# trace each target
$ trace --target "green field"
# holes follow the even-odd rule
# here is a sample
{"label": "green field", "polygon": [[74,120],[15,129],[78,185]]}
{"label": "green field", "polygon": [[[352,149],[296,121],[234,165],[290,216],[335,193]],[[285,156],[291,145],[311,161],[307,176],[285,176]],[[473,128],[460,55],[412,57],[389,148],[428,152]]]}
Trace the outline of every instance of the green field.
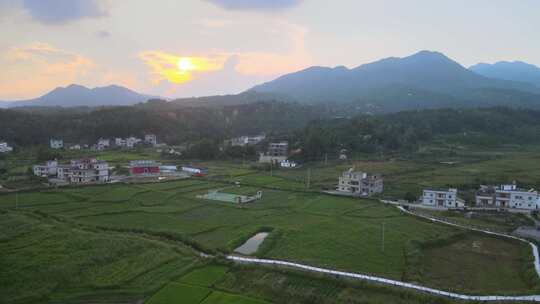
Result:
{"label": "green field", "polygon": [[[82,301],[108,303],[146,300],[150,303],[165,303],[189,293],[195,303],[283,303],[283,297],[297,303],[375,303],[388,301],[398,303],[433,303],[433,298],[414,295],[408,292],[381,290],[374,286],[272,269],[226,265],[199,267],[208,261],[197,254],[197,249],[213,254],[228,254],[258,231],[269,231],[269,235],[255,254],[260,257],[288,260],[322,267],[370,274],[463,293],[531,294],[539,291],[538,279],[532,271],[530,248],[522,244],[424,221],[373,200],[330,196],[317,191],[335,184],[338,174],[353,164],[360,170],[381,172],[386,175],[385,195],[400,196],[426,185],[471,185],[479,181],[500,181],[511,176],[528,185],[540,180],[538,154],[525,151],[488,157],[472,155],[465,161],[450,166],[437,161],[401,160],[377,161],[357,161],[349,163],[316,163],[292,170],[257,171],[241,165],[223,162],[200,163],[216,171],[207,178],[143,184],[74,187],[0,195],[0,269],[9,269],[0,274],[0,303],[78,303]],[[251,194],[262,189],[263,199],[244,205],[199,199],[197,195],[225,187],[230,193]],[[472,218],[451,214],[441,214],[458,222],[507,231],[524,223],[527,219],[510,217],[501,220],[482,217]],[[306,190],[306,175],[310,167],[312,185]],[[281,297],[277,296],[279,287],[288,282]],[[230,182],[239,182],[241,186],[231,187]]]}

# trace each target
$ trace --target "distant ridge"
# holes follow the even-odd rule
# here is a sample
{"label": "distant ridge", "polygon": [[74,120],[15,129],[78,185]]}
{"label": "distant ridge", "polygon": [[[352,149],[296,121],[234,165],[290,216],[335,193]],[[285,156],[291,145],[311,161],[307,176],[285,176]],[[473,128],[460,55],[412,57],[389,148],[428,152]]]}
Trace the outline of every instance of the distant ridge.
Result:
{"label": "distant ridge", "polygon": [[124,87],[116,85],[111,85],[103,87],[97,87],[91,89],[81,85],[72,84],[66,87],[59,87],[40,97],[33,99],[9,102],[4,106],[9,107],[76,107],[85,106],[89,107],[104,106],[120,106],[131,105],[146,101],[153,96],[141,94]]}
{"label": "distant ridge", "polygon": [[520,61],[514,61],[510,62],[506,61],[501,61],[493,64],[481,63],[472,66],[468,69],[486,77],[501,79],[524,82],[540,87],[540,68],[534,65]]}

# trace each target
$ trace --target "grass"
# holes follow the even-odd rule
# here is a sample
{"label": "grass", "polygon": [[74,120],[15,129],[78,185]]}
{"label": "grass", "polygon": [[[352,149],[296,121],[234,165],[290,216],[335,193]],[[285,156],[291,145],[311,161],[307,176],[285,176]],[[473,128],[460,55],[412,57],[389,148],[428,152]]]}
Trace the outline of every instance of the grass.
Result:
{"label": "grass", "polygon": [[221,265],[209,265],[202,268],[199,268],[192,271],[178,280],[178,282],[194,285],[205,286],[207,287],[212,286],[215,282],[219,280],[224,276],[228,269],[228,267]]}
{"label": "grass", "polygon": [[[273,271],[214,266],[197,269],[185,276],[179,276],[200,260],[186,244],[214,252],[229,253],[240,240],[245,240],[258,231],[271,231],[257,255],[262,257],[288,260],[317,266],[371,274],[394,279],[418,282],[429,286],[469,293],[494,292],[504,294],[536,292],[537,280],[523,269],[530,266],[530,252],[520,244],[476,234],[464,236],[462,230],[414,218],[373,200],[330,196],[316,192],[334,184],[338,174],[353,163],[309,164],[300,169],[259,172],[240,165],[223,162],[200,163],[214,171],[208,179],[193,179],[148,184],[95,186],[19,193],[19,208],[15,210],[15,194],[0,195],[0,264],[9,271],[0,275],[1,303],[66,302],[88,301],[105,302],[119,299],[140,300],[159,290],[174,295],[181,288],[196,287],[210,290],[201,301],[244,301],[235,297],[240,294],[250,297],[247,301],[319,303],[385,303],[430,302],[406,293],[387,293],[371,286],[352,286],[340,279],[329,283],[326,279]],[[480,180],[499,181],[504,176],[511,176],[524,183],[533,183],[540,175],[538,156],[529,151],[504,154],[472,156],[455,165],[445,165],[433,160],[358,161],[354,163],[360,170],[383,172],[386,177],[386,194],[397,197],[426,185],[471,185]],[[196,199],[211,189],[230,187],[230,181],[239,181],[241,185],[225,191],[243,194],[263,190],[263,198],[252,204],[241,205]],[[469,219],[460,215],[444,214],[462,223],[495,228],[509,229],[524,222],[521,218],[497,219],[482,217]],[[306,190],[305,179],[307,168],[311,168],[311,188]],[[484,246],[481,252],[475,252],[471,246],[480,242]],[[171,290],[160,288],[175,280]],[[462,260],[466,267],[451,267]],[[277,296],[280,287],[284,296]],[[72,276],[79,279],[67,282]],[[157,294],[151,301],[159,301]],[[385,228],[382,242],[383,223]]]}
{"label": "grass", "polygon": [[[312,265],[349,271],[367,273],[399,280],[406,278],[408,267],[407,253],[411,242],[424,243],[452,237],[460,233],[458,229],[421,220],[402,213],[395,208],[375,201],[331,196],[318,193],[263,189],[263,198],[254,204],[240,205],[196,199],[196,195],[224,185],[202,180],[186,180],[160,184],[100,186],[68,189],[62,197],[63,189],[52,194],[28,193],[20,210],[27,212],[38,211],[86,226],[117,231],[133,231],[154,235],[173,235],[177,238],[194,243],[201,248],[229,253],[240,240],[245,240],[261,229],[271,230],[268,245],[264,242],[258,255],[267,258],[283,259]],[[490,283],[475,281],[467,286],[448,284],[447,289],[458,289],[465,292],[481,290]],[[432,265],[423,270],[426,285],[431,285],[432,272],[436,273],[436,266]],[[0,202],[5,202],[5,207],[12,208],[12,195],[0,196]],[[511,279],[519,282],[512,286],[521,286],[528,282],[516,274]],[[252,191],[257,188],[240,186],[233,189],[239,193]],[[384,250],[382,240],[382,224],[385,223]]]}
{"label": "grass", "polygon": [[192,304],[196,304],[200,303],[211,293],[210,289],[201,287],[188,285],[172,282],[171,282],[162,289],[157,293],[150,298],[147,304],[169,304],[173,303]]}
{"label": "grass", "polygon": [[[417,266],[421,272],[425,272],[422,276],[420,282],[424,284],[429,284],[438,288],[445,288],[452,285],[456,291],[468,289],[470,293],[491,294],[508,292],[521,293],[526,293],[534,288],[533,284],[522,279],[525,275],[523,265],[527,264],[530,254],[530,246],[519,241],[504,239],[498,239],[479,234],[468,234],[441,246],[428,246],[422,253],[421,262]],[[479,286],[479,281],[484,286],[480,289],[471,289],[472,286]]]}
{"label": "grass", "polygon": [[105,292],[108,297],[120,296],[124,298],[139,299],[160,286],[160,282],[169,280],[195,261],[195,254],[186,246],[167,244],[138,236],[124,233],[108,233],[79,227],[31,212],[21,211],[3,211],[0,215],[0,267],[2,271],[0,277],[0,293],[2,297],[2,303],[27,303],[56,301],[61,302],[76,302],[83,299],[99,301],[100,293]]}

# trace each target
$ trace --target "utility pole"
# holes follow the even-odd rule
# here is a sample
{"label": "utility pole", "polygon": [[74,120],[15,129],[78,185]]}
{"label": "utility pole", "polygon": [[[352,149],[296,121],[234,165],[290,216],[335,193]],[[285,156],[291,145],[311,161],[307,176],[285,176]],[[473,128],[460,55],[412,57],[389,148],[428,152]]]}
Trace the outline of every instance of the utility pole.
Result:
{"label": "utility pole", "polygon": [[325,166],[327,166],[328,158],[328,153],[325,153],[325,161],[324,162]]}
{"label": "utility pole", "polygon": [[270,164],[270,175],[272,178],[273,174],[273,161],[271,161]]}
{"label": "utility pole", "polygon": [[381,247],[383,253],[385,250],[385,222],[382,222],[382,238]]}
{"label": "utility pole", "polygon": [[16,209],[18,209],[18,192],[17,190],[15,197],[16,195]]}

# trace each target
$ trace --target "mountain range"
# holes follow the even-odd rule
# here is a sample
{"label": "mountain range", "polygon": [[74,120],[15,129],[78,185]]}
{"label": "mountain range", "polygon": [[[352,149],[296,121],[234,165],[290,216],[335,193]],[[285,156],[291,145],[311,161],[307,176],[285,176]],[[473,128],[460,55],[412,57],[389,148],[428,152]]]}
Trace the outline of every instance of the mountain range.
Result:
{"label": "mountain range", "polygon": [[121,86],[113,85],[103,87],[89,88],[76,84],[72,84],[66,87],[59,87],[40,97],[33,99],[8,102],[1,102],[6,107],[74,107],[85,106],[89,107],[104,106],[120,106],[133,105],[139,103],[144,102],[153,97],[148,95],[141,94]]}
{"label": "mountain range", "polygon": [[[490,64],[483,63],[472,66],[468,69],[441,53],[430,51],[422,51],[403,58],[391,57],[349,69],[343,66],[333,68],[316,66],[281,76],[276,79],[256,86],[240,94],[177,99],[171,102],[171,106],[187,107],[200,106],[225,106],[267,101],[295,102],[309,104],[322,104],[341,109],[376,113],[429,108],[506,106],[534,108],[540,108],[540,68],[519,61]],[[131,105],[147,101],[153,97],[135,92],[126,88],[114,85],[90,89],[83,86],[73,84],[64,88],[60,87],[36,99],[13,102],[0,102],[0,107],[38,106],[43,107],[108,106]]]}
{"label": "mountain range", "polygon": [[309,103],[351,103],[365,111],[394,111],[424,108],[475,106],[494,106],[499,105],[540,107],[540,87],[528,82],[487,77],[466,68],[439,52],[423,51],[401,59],[393,57],[362,65],[351,69],[341,66],[333,68],[323,67],[312,67],[293,73],[284,75],[272,81],[254,87],[250,90],[255,92],[280,94]]}

